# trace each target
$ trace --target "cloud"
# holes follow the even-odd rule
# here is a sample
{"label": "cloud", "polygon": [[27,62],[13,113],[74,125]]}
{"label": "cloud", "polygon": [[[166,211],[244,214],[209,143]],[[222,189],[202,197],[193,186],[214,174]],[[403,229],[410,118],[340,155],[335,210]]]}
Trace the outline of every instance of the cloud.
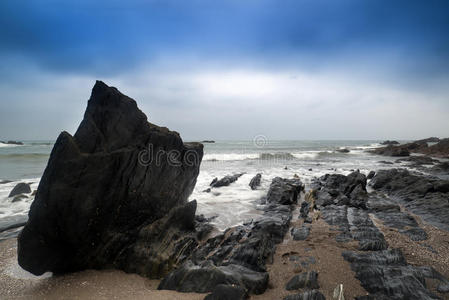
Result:
{"label": "cloud", "polygon": [[237,0],[209,1],[202,0],[130,1],[124,4],[120,1],[28,1],[19,5],[15,0],[0,1],[0,91],[0,138],[55,138],[60,130],[74,131],[78,125],[95,79],[103,79],[135,99],[153,122],[178,130],[188,139],[250,138],[259,133],[275,138],[316,139],[329,138],[407,138],[446,134],[449,86],[449,37],[448,1],[434,0],[430,2],[345,0],[341,1],[309,0],[294,1],[252,0],[242,2]]}

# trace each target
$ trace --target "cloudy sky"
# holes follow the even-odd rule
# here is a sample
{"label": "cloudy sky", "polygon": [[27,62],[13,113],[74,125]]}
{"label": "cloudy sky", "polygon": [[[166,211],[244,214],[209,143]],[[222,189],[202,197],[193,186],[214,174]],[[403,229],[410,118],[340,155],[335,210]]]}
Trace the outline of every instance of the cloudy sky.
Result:
{"label": "cloudy sky", "polygon": [[432,136],[449,136],[449,2],[445,0],[414,1],[392,0],[185,0],[109,1],[1,0],[0,8],[0,139],[55,139],[62,129],[74,133],[83,115],[95,79],[101,79],[136,100],[151,122],[179,131],[185,140],[204,139],[249,139],[260,133],[272,139],[411,139]]}

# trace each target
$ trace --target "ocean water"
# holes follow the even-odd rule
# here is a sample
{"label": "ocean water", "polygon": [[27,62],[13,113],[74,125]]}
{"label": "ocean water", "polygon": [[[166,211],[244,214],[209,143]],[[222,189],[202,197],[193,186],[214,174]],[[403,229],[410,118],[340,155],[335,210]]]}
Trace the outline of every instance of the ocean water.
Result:
{"label": "ocean water", "polygon": [[[296,174],[308,186],[313,178],[328,173],[338,173],[347,174],[356,169],[366,174],[371,170],[393,167],[378,161],[394,161],[394,158],[383,157],[367,153],[366,149],[380,146],[379,141],[275,141],[267,140],[263,137],[258,137],[254,140],[242,141],[219,141],[205,144],[204,155],[196,187],[189,199],[196,199],[198,203],[198,212],[208,216],[217,216],[213,221],[219,230],[260,217],[261,211],[257,209],[261,199],[267,192],[272,179],[277,176],[284,177],[292,177]],[[30,183],[33,190],[37,189],[39,182],[48,160],[53,145],[53,141],[25,141],[24,146],[8,145],[0,144],[0,182],[7,180],[12,182],[0,184],[0,225],[6,221],[26,215],[33,200],[32,196],[14,203],[7,195],[18,182],[25,182]],[[227,187],[215,188],[209,193],[204,192],[214,178],[237,173],[245,173],[238,180]],[[260,172],[262,176],[261,188],[253,191],[248,186],[251,178]],[[350,153],[341,153],[335,150],[344,148],[350,149]]]}

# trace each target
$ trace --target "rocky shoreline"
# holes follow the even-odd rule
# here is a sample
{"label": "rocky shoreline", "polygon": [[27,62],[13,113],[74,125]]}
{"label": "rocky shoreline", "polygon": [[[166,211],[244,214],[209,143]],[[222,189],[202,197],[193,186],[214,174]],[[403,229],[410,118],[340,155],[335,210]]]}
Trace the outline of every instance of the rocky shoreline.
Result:
{"label": "rocky shoreline", "polygon": [[[139,281],[153,280],[150,288],[139,296],[164,299],[168,295],[174,299],[315,299],[380,299],[448,299],[449,293],[449,181],[444,178],[398,168],[375,170],[366,175],[357,170],[347,175],[327,174],[306,185],[296,176],[292,178],[272,177],[269,189],[256,208],[262,212],[259,218],[217,233],[207,218],[196,213],[197,201],[187,201],[196,183],[204,148],[201,143],[184,143],[177,132],[149,123],[134,100],[122,94],[116,89],[98,81],[94,86],[83,121],[74,136],[63,131],[56,142],[29,213],[29,220],[16,220],[19,226],[25,225],[18,238],[16,249],[11,239],[0,243],[0,277],[6,282],[10,280],[19,287],[35,285],[24,279],[12,280],[9,274],[14,259],[24,269],[36,275],[52,272],[54,276],[45,280],[45,284],[63,281],[73,274],[104,274],[113,268],[121,279],[135,273]],[[436,175],[447,175],[447,163],[430,157],[409,155],[416,152],[445,157],[447,140],[432,138],[402,145],[392,141],[384,142],[388,146],[372,150],[376,154],[407,157],[397,160],[397,164],[413,164],[417,169],[432,165],[428,170]],[[237,173],[212,180],[205,193],[217,194],[216,189],[234,184],[244,174]],[[32,193],[28,185],[22,184],[11,191],[11,197]],[[260,185],[262,173],[254,173],[247,189],[256,190]],[[21,296],[20,291],[7,284],[0,297]],[[101,295],[94,291],[97,298],[108,298],[108,293]],[[0,230],[5,231],[15,228],[4,226]],[[28,289],[27,296],[38,296]]]}

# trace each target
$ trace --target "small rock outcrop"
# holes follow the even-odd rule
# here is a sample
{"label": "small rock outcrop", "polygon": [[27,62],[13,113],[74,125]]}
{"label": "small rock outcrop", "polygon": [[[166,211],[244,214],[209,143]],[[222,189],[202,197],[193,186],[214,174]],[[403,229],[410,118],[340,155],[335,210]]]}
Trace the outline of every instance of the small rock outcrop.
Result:
{"label": "small rock outcrop", "polygon": [[384,145],[397,145],[400,143],[394,140],[393,141],[387,140],[385,140],[387,141],[383,141],[383,142],[379,144]]}
{"label": "small rock outcrop", "polygon": [[411,172],[405,169],[391,169],[387,170],[379,170],[369,183],[373,188],[387,193],[402,201],[407,209],[419,215],[426,221],[445,230],[449,230],[449,220],[447,217],[449,214],[449,203],[447,200],[449,197],[449,181]]}
{"label": "small rock outcrop", "polygon": [[[378,154],[380,155],[397,157],[408,156],[410,155],[410,150],[407,143],[406,145],[401,145],[397,146],[389,145],[385,147],[378,148],[368,151],[374,154]],[[419,147],[419,145],[416,146]]]}
{"label": "small rock outcrop", "polygon": [[229,186],[232,183],[238,180],[244,173],[239,173],[241,174],[229,175],[228,175],[220,179],[216,178],[214,178],[212,182],[211,181],[210,186],[216,188],[225,186]]}
{"label": "small rock outcrop", "polygon": [[21,267],[37,276],[46,272],[62,273],[86,269],[118,268],[130,272],[135,272],[151,278],[157,278],[167,273],[183,261],[191,248],[197,246],[194,236],[196,201],[186,202],[195,185],[203,152],[203,144],[183,142],[178,133],[149,123],[145,114],[139,110],[135,101],[119,92],[116,88],[109,86],[98,80],[93,88],[83,120],[74,136],[63,131],[56,141],[29,213],[29,219],[18,239],[18,260]]}
{"label": "small rock outcrop", "polygon": [[257,189],[257,187],[259,187],[261,183],[261,177],[262,177],[261,173],[259,173],[255,175],[251,180],[249,184],[250,188],[253,190]]}
{"label": "small rock outcrop", "polygon": [[13,189],[8,196],[9,197],[13,197],[20,194],[28,194],[32,192],[30,185],[26,183],[18,183]]}

